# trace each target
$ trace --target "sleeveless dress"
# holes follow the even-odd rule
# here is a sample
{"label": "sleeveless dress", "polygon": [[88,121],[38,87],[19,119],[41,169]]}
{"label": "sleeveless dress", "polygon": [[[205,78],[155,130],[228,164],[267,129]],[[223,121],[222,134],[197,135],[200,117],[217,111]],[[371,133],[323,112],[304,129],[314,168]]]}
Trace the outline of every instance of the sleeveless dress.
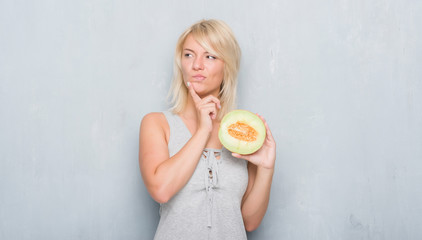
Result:
{"label": "sleeveless dress", "polygon": [[[246,160],[234,158],[228,150],[223,147],[222,149],[213,149],[205,148],[192,176],[186,185],[166,203],[160,204],[160,220],[155,235],[154,240],[171,240],[175,239],[188,240],[202,240],[206,239],[213,240],[235,240],[247,239],[246,233],[241,212],[241,201],[247,187],[248,181],[248,177],[247,164]],[[186,126],[180,117],[170,112],[163,112],[168,122],[170,129],[170,134],[168,146],[170,157],[178,152],[191,137],[191,134]]]}

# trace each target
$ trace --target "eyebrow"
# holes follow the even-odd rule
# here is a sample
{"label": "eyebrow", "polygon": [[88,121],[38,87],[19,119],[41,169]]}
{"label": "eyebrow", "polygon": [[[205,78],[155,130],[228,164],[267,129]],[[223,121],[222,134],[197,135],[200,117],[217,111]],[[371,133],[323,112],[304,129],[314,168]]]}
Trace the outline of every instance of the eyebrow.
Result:
{"label": "eyebrow", "polygon": [[184,48],[183,50],[185,50],[189,51],[194,52],[194,51],[188,48]]}
{"label": "eyebrow", "polygon": [[[195,53],[195,51],[191,49],[187,48],[182,49],[185,51],[190,51]],[[212,54],[207,51],[203,52],[206,54]]]}

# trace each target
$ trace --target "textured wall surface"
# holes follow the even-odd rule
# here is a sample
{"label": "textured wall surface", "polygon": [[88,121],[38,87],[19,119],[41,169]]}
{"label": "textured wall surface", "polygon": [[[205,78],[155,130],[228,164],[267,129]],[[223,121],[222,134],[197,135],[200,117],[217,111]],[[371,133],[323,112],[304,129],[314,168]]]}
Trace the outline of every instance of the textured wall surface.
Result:
{"label": "textured wall surface", "polygon": [[140,175],[137,156],[139,122],[146,113],[167,109],[165,98],[169,87],[175,43],[180,33],[188,26],[202,18],[215,18],[225,20],[235,32],[243,52],[239,85],[239,107],[260,113],[266,117],[278,144],[276,169],[268,212],[260,228],[249,234],[249,239],[348,239],[376,239],[407,240],[422,239],[422,67],[422,2],[409,0],[278,1],[222,1],[157,1],[135,0],[12,1],[0,0],[0,239],[152,239],[158,220],[158,205],[148,196]]}

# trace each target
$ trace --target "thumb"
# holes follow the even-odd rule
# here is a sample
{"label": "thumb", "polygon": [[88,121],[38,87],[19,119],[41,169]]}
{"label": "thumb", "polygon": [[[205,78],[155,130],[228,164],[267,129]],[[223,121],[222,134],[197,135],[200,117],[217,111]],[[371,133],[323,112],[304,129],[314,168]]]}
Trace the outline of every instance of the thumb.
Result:
{"label": "thumb", "polygon": [[245,155],[243,155],[236,153],[232,153],[232,156],[237,158],[241,158],[247,160],[249,160],[249,156]]}

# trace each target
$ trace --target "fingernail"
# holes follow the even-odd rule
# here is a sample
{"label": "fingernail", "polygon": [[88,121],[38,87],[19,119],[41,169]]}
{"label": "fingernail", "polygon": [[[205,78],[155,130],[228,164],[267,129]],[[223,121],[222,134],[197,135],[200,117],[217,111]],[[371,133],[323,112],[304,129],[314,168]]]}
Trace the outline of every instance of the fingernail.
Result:
{"label": "fingernail", "polygon": [[189,87],[190,86],[190,82],[187,82],[187,87]]}

